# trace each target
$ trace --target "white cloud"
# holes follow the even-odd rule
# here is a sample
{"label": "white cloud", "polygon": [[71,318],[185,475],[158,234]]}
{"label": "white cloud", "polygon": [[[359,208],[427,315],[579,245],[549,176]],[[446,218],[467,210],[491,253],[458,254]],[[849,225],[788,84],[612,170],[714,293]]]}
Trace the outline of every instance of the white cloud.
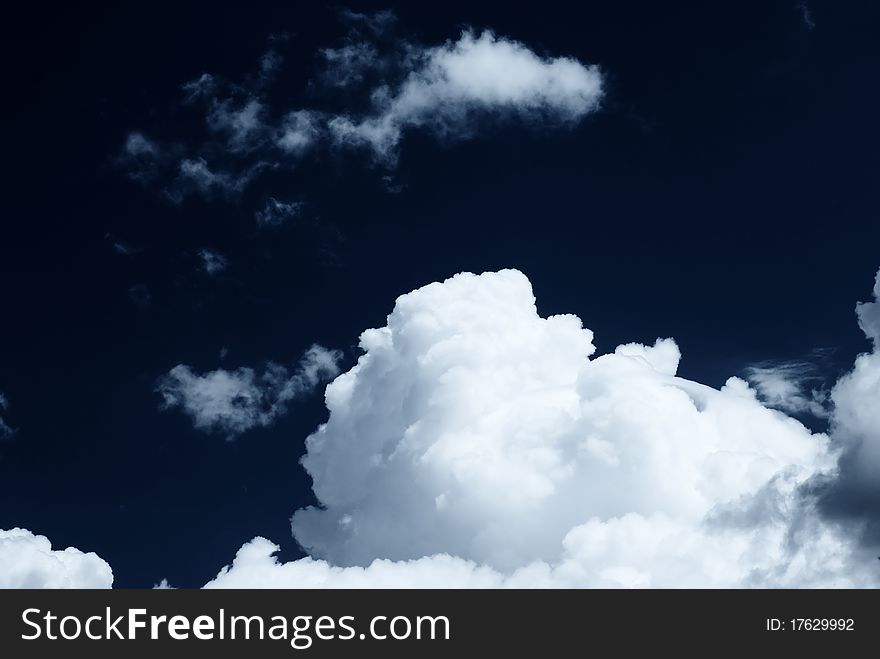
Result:
{"label": "white cloud", "polygon": [[225,256],[215,250],[208,248],[202,248],[198,250],[198,255],[201,260],[204,271],[209,275],[214,275],[223,272],[228,266],[228,261]]}
{"label": "white cloud", "polygon": [[773,382],[777,395],[768,394],[768,405],[783,399],[797,410],[806,406],[812,413],[819,404],[830,421],[830,434],[835,444],[844,454],[841,460],[841,476],[828,486],[826,496],[838,515],[860,519],[876,527],[878,518],[876,509],[859,502],[875,500],[878,486],[877,474],[880,469],[880,271],[875,278],[872,301],[858,303],[855,310],[860,328],[871,343],[871,350],[858,356],[851,370],[840,377],[829,393],[822,389],[806,394],[807,387],[803,383],[813,378],[809,365],[796,366],[779,375],[781,382]]}
{"label": "white cloud", "polygon": [[[207,431],[218,430],[224,431],[233,436],[270,420],[269,412],[263,412],[263,389],[252,369],[242,368],[232,371],[220,369],[201,375],[194,373],[187,365],[177,365],[161,380],[158,389],[164,400],[164,407],[181,406],[192,418],[196,428]],[[265,377],[271,378],[271,370]]]}
{"label": "white cloud", "polygon": [[401,84],[395,89],[384,87],[373,91],[375,114],[359,119],[340,115],[329,121],[329,127],[339,143],[370,146],[380,158],[392,160],[404,129],[421,127],[446,138],[464,138],[474,130],[474,119],[485,113],[518,115],[522,118],[548,120],[559,123],[573,123],[597,109],[602,95],[602,77],[598,69],[567,57],[545,58],[537,55],[523,44],[485,31],[478,36],[467,31],[456,41],[420,51],[413,48],[408,49],[408,61],[412,68]]}
{"label": "white cloud", "polygon": [[396,24],[397,18],[395,14],[392,10],[382,10],[371,13],[359,12],[343,8],[340,12],[340,17],[355,28],[361,30],[373,33],[375,35],[380,35],[386,32]]}
{"label": "white cloud", "polygon": [[865,334],[872,342],[875,350],[880,349],[880,271],[878,271],[875,280],[873,291],[874,301],[870,302],[859,303],[856,308],[856,311],[860,327]]}
{"label": "white cloud", "polygon": [[10,530],[0,530],[0,588],[111,588],[114,576],[109,565],[94,553],[84,553],[72,547],[62,550],[53,550],[50,541],[45,536],[35,535],[26,529],[14,528]]}
{"label": "white cloud", "polygon": [[486,30],[479,34],[465,30],[459,38],[433,47],[394,37],[391,28],[396,19],[391,11],[368,14],[341,12],[351,31],[339,46],[320,49],[321,67],[310,93],[324,96],[321,106],[337,108],[333,111],[313,107],[272,108],[269,86],[282,58],[274,49],[262,57],[258,71],[237,83],[206,73],[183,85],[184,103],[202,113],[208,134],[194,144],[189,136],[161,146],[138,131],[128,135],[120,161],[132,177],[145,183],[157,182],[171,201],[178,203],[191,194],[236,196],[268,169],[294,166],[319,147],[367,148],[386,165],[394,164],[403,135],[410,130],[423,130],[440,139],[461,140],[472,136],[487,120],[515,118],[528,124],[572,126],[600,106],[603,78],[598,68],[569,57],[541,56],[522,43]]}
{"label": "white cloud", "polygon": [[273,167],[270,163],[262,161],[254,164],[244,171],[235,172],[213,171],[204,158],[199,157],[192,159],[184,159],[179,163],[178,174],[174,184],[166,190],[166,196],[176,203],[180,203],[189,193],[197,192],[205,196],[209,196],[216,191],[229,196],[239,195],[259,173],[268,168]]}
{"label": "white cloud", "polygon": [[326,48],[321,50],[320,54],[325,63],[321,78],[324,83],[333,87],[346,88],[360,84],[364,79],[365,73],[375,66],[379,60],[379,54],[374,46],[367,42],[350,42],[337,48]]}
{"label": "white cloud", "polygon": [[276,141],[277,146],[284,152],[291,155],[302,155],[320,139],[322,129],[320,125],[321,115],[313,111],[305,110],[291,111],[285,115],[277,132]]}
{"label": "white cloud", "polygon": [[749,367],[745,372],[747,379],[755,388],[761,399],[767,406],[782,410],[790,414],[810,414],[818,418],[828,417],[828,393],[821,385],[823,379],[814,364],[806,361],[789,361],[787,362],[766,362]]}
{"label": "white cloud", "polygon": [[852,371],[841,377],[832,390],[831,397],[834,406],[832,429],[833,434],[852,454],[851,467],[853,471],[851,475],[865,486],[876,487],[877,475],[880,471],[880,271],[878,271],[873,291],[874,301],[858,304],[856,310],[860,327],[873,345],[872,351],[858,356]]}
{"label": "white cloud", "polygon": [[262,103],[258,99],[250,98],[238,106],[230,100],[215,101],[209,111],[206,120],[211,130],[222,133],[227,137],[227,146],[233,151],[248,151],[259,146],[267,130],[263,120],[265,109]]}
{"label": "white cloud", "polygon": [[339,372],[338,364],[342,357],[342,353],[337,350],[331,350],[314,343],[304,354],[300,361],[297,372],[286,385],[294,391],[304,391],[313,389],[325,380],[334,378]]}
{"label": "white cloud", "polygon": [[125,256],[127,257],[132,256],[138,252],[139,250],[128,244],[122,241],[116,241],[112,243],[112,248],[115,253],[121,256]]}
{"label": "white cloud", "polygon": [[806,2],[802,2],[798,3],[797,8],[800,13],[803,26],[809,31],[813,31],[815,29],[816,25],[812,12]]}
{"label": "white cloud", "polygon": [[182,85],[185,101],[191,103],[202,98],[212,98],[216,91],[218,86],[218,82],[212,74],[204,73],[198,78],[187,82]]}
{"label": "white cloud", "polygon": [[134,131],[127,135],[121,151],[116,161],[126,172],[131,179],[145,184],[154,180],[158,175],[161,164],[166,154],[157,142],[149,138],[139,131]]}
{"label": "white cloud", "polygon": [[279,226],[298,217],[302,211],[304,204],[300,201],[282,201],[271,196],[261,209],[256,212],[255,217],[258,225],[263,226]]}
{"label": "white cloud", "polygon": [[[230,187],[230,183],[227,183],[225,178],[221,175],[216,174],[210,170],[205,160],[201,158],[192,160],[188,159],[181,161],[180,166],[179,174],[182,179],[192,181],[196,188],[204,192],[209,191],[213,186],[226,187]],[[238,187],[232,185],[233,189]]]}
{"label": "white cloud", "polygon": [[271,80],[280,67],[283,61],[283,57],[274,49],[270,49],[263,54],[260,60],[259,82],[264,85]]}
{"label": "white cloud", "polygon": [[127,136],[124,147],[124,151],[129,155],[134,157],[143,156],[150,156],[155,157],[159,152],[159,146],[140,132],[132,132]]}
{"label": "white cloud", "polygon": [[[239,85],[232,85],[221,79],[206,73],[183,85],[185,104],[194,104],[200,101],[205,110],[205,123],[210,131],[224,138],[224,147],[229,151],[240,155],[251,151],[259,147],[264,143],[270,132],[270,127],[266,122],[267,107],[259,95],[259,90]],[[280,63],[280,58],[270,50],[260,59],[260,72],[257,78],[258,83],[266,82],[276,66]]]}
{"label": "white cloud", "polygon": [[[834,388],[831,439],[762,404],[746,381],[731,377],[720,391],[676,376],[681,352],[670,338],[651,345],[627,344],[595,358],[591,334],[574,315],[539,317],[529,281],[515,270],[480,275],[462,274],[399,297],[385,327],[362,333],[363,354],[354,368],[336,378],[324,392],[330,418],[308,438],[304,460],[320,504],[294,514],[293,534],[313,556],[283,564],[275,557],[278,547],[260,536],[247,543],[207,587],[877,587],[879,583],[873,549],[858,542],[859,523],[835,522],[817,512],[814,483],[837,479],[839,450],[855,451],[861,475],[872,482],[878,466],[880,367],[877,351],[864,354]],[[235,431],[261,422],[236,420],[235,413],[269,409],[337,373],[338,354],[313,345],[294,374],[272,365],[260,379],[248,368],[202,375],[171,373],[164,384],[167,404],[184,405],[197,424]],[[15,528],[0,532],[0,587],[108,587],[113,583],[110,567],[98,557],[71,548],[54,552],[47,539]],[[874,300],[856,308],[865,334],[876,340],[880,272]]]}
{"label": "white cloud", "polygon": [[762,405],[746,382],[732,377],[720,391],[676,376],[680,350],[670,338],[650,346],[630,344],[593,359],[592,335],[574,315],[539,317],[528,279],[511,270],[480,275],[462,274],[399,297],[386,326],[361,334],[362,356],[355,367],[335,379],[324,392],[330,418],[309,437],[303,464],[312,477],[319,506],[297,511],[292,521],[294,536],[313,557],[280,565],[273,557],[274,544],[259,538],[244,546],[231,566],[220,573],[212,586],[857,586],[877,583],[873,562],[862,558],[847,529],[822,519],[801,486],[813,477],[834,477],[837,456],[825,434],[813,434],[797,421]]}
{"label": "white cloud", "polygon": [[[273,555],[279,547],[259,536],[242,547],[230,566],[226,566],[205,588],[595,588],[646,587],[672,588],[743,587],[860,587],[877,585],[871,555],[861,555],[853,550],[847,533],[828,525],[812,512],[787,510],[777,519],[766,519],[751,527],[712,528],[711,522],[702,527],[675,521],[662,514],[644,516],[633,513],[606,520],[595,518],[570,530],[563,540],[559,559],[554,562],[537,560],[509,572],[444,553],[407,560],[376,559],[365,567],[355,566],[342,567],[309,557],[281,564]],[[781,507],[794,503],[794,498],[774,491]]]}
{"label": "white cloud", "polygon": [[260,376],[253,369],[244,367],[233,370],[219,369],[202,374],[195,373],[190,367],[182,364],[176,366],[158,381],[157,390],[163,397],[163,408],[181,407],[192,419],[194,427],[202,431],[223,433],[230,439],[257,426],[267,426],[286,411],[288,403],[312,391],[322,382],[338,374],[338,362],[341,358],[341,352],[327,349],[315,344],[306,351],[292,375],[283,365],[270,363]]}
{"label": "white cloud", "polygon": [[366,568],[342,568],[330,565],[325,561],[308,558],[281,564],[272,555],[280,548],[264,538],[258,537],[243,546],[238,552],[231,566],[224,568],[216,578],[207,584],[206,588],[371,588],[379,587],[402,588],[418,586],[435,588],[500,587],[504,578],[491,568],[477,566],[471,562],[448,556],[427,557],[405,562],[378,560]]}
{"label": "white cloud", "polygon": [[[5,420],[1,414],[0,416],[0,440],[11,437],[14,433],[14,431],[11,427]],[[8,401],[3,393],[0,391],[0,412],[5,412],[8,408]]]}

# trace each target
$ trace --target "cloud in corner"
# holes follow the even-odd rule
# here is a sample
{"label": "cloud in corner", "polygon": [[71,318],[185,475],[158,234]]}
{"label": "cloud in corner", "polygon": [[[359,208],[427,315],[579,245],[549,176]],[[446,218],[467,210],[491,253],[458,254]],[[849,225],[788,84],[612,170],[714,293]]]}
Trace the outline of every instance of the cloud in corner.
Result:
{"label": "cloud in corner", "polygon": [[85,553],[72,547],[61,550],[53,549],[49,539],[21,528],[13,528],[9,530],[0,530],[0,574],[0,588],[111,588],[113,581],[113,573],[108,563],[92,552]]}

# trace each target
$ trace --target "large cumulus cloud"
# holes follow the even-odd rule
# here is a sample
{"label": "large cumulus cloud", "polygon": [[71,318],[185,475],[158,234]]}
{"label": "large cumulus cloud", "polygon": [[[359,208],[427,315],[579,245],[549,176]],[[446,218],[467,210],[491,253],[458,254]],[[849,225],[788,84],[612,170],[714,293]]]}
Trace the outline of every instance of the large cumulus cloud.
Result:
{"label": "large cumulus cloud", "polygon": [[21,528],[14,528],[10,530],[0,530],[0,588],[110,588],[113,582],[113,573],[108,563],[92,552],[85,553],[72,547],[61,550],[53,550],[49,539]]}
{"label": "large cumulus cloud", "polygon": [[857,357],[853,369],[839,380],[832,390],[831,397],[834,407],[833,431],[852,453],[852,467],[859,481],[866,485],[877,487],[877,475],[880,471],[880,351],[880,271],[875,280],[873,301],[858,304],[856,310],[860,327],[872,344],[872,350]]}
{"label": "large cumulus cloud", "polygon": [[880,471],[880,273],[878,271],[873,291],[873,300],[858,304],[856,310],[860,327],[871,344],[871,349],[856,358],[853,368],[839,379],[831,390],[832,411],[830,421],[830,433],[843,452],[840,462],[839,477],[825,482],[819,492],[823,514],[830,519],[845,520],[856,527],[858,542],[876,558],[880,550],[880,479],[878,475]]}
{"label": "large cumulus cloud", "polygon": [[858,586],[876,583],[874,566],[850,538],[851,528],[817,514],[813,484],[837,477],[837,447],[829,437],[761,404],[747,382],[732,377],[720,391],[676,376],[680,349],[668,338],[649,346],[629,344],[596,358],[591,334],[574,315],[540,317],[528,279],[516,270],[478,275],[462,274],[399,297],[385,327],[362,333],[359,363],[326,387],[329,420],[308,438],[304,461],[320,505],[298,511],[293,518],[293,535],[313,557],[280,565],[271,542],[259,538],[246,545],[211,585],[354,586]]}

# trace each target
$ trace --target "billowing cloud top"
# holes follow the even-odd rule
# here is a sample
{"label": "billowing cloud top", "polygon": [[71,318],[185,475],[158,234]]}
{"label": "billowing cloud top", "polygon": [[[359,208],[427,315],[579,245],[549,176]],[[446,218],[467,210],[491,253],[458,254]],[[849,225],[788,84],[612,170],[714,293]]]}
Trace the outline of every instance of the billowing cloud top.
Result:
{"label": "billowing cloud top", "polygon": [[113,576],[110,566],[94,553],[84,553],[72,547],[62,550],[53,550],[50,541],[45,537],[20,528],[0,531],[0,588],[108,588],[112,586]]}
{"label": "billowing cloud top", "polygon": [[745,381],[732,377],[720,391],[676,376],[680,353],[672,339],[620,346],[614,353],[593,358],[592,335],[574,315],[539,317],[529,280],[516,270],[478,275],[462,274],[399,297],[386,326],[362,333],[359,363],[328,386],[325,396],[330,419],[309,437],[304,462],[321,505],[294,514],[293,535],[313,557],[281,565],[271,556],[276,547],[262,538],[248,544],[211,585],[289,586],[414,585],[563,586],[840,586],[873,583],[872,563],[859,561],[844,531],[813,513],[813,502],[799,487],[810,478],[833,476],[837,461],[826,434],[813,434],[797,421],[762,405]]}
{"label": "billowing cloud top", "polygon": [[[847,486],[873,492],[880,442],[875,401],[880,397],[880,364],[876,350],[862,355],[832,390],[831,436],[811,432],[794,419],[762,405],[747,382],[733,377],[719,390],[678,377],[679,349],[670,338],[651,345],[627,344],[596,358],[591,334],[574,315],[540,317],[529,281],[515,270],[477,275],[465,273],[399,297],[384,327],[362,333],[360,361],[326,387],[329,419],[308,438],[303,464],[312,477],[320,506],[299,510],[293,517],[293,534],[312,556],[282,564],[274,556],[279,547],[259,536],[245,545],[206,587],[858,587],[879,585],[874,547],[862,539],[864,524],[820,514],[818,492],[835,493],[842,469],[848,470]],[[0,534],[1,586],[98,587],[112,584],[110,567],[98,557],[71,548],[54,552],[47,539],[15,528]],[[872,315],[876,300],[857,307],[865,334],[873,339]],[[297,372],[308,380],[332,362],[314,356]]]}

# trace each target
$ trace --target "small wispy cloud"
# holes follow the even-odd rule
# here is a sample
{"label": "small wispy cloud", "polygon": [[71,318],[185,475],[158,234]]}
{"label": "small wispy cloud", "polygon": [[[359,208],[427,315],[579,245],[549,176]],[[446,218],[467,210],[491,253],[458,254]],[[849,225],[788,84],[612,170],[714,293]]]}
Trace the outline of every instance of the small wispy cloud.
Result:
{"label": "small wispy cloud", "polygon": [[265,138],[265,134],[269,130],[265,122],[265,107],[259,100],[250,99],[239,105],[229,99],[221,101],[215,101],[206,117],[207,123],[211,130],[225,136],[227,147],[236,152],[245,152],[258,148]]}
{"label": "small wispy cloud", "polygon": [[[523,124],[559,127],[573,126],[598,108],[603,95],[603,76],[598,67],[584,64],[572,57],[539,54],[521,42],[487,31],[464,30],[458,37],[432,47],[396,35],[396,17],[389,11],[368,14],[343,10],[339,15],[349,30],[340,43],[319,50],[320,66],[310,86],[310,107],[275,108],[268,90],[283,60],[276,38],[260,59],[257,71],[237,83],[207,72],[182,85],[183,104],[200,113],[206,134],[196,142],[161,143],[138,130],[128,134],[119,160],[132,178],[160,187],[171,202],[180,203],[189,195],[237,197],[259,176],[278,167],[294,167],[319,147],[334,153],[352,149],[367,149],[376,164],[393,169],[405,133],[420,130],[443,142],[463,141],[501,120]],[[327,111],[322,92],[340,109]]]}
{"label": "small wispy cloud", "polygon": [[131,256],[135,254],[137,250],[131,246],[126,243],[119,241],[117,241],[112,244],[112,248],[115,253],[122,256]]}
{"label": "small wispy cloud", "polygon": [[256,212],[255,217],[258,225],[266,227],[269,226],[279,226],[295,219],[300,216],[304,206],[303,201],[284,201],[270,197],[260,209]]}
{"label": "small wispy cloud", "polygon": [[363,83],[366,73],[375,67],[380,58],[378,51],[372,44],[365,42],[353,42],[334,48],[325,48],[320,51],[320,55],[323,61],[323,69],[320,74],[321,82],[330,86],[340,88],[347,88]]}
{"label": "small wispy cloud", "polygon": [[760,362],[746,368],[744,374],[746,378],[755,389],[762,402],[767,406],[795,415],[809,414],[817,418],[827,418],[830,413],[830,399],[825,377],[815,361],[793,360],[791,361],[768,361]]}
{"label": "small wispy cloud", "polygon": [[153,184],[159,176],[163,165],[163,152],[159,144],[139,131],[135,131],[128,134],[120,152],[115,161],[125,172],[128,177],[143,184]]}
{"label": "small wispy cloud", "polygon": [[210,99],[216,92],[218,84],[215,78],[210,74],[204,73],[197,78],[186,82],[181,87],[184,93],[184,101],[187,103],[192,103],[199,99],[204,97]]}
{"label": "small wispy cloud", "polygon": [[797,9],[800,15],[803,26],[809,31],[816,29],[816,24],[811,10],[807,3],[802,1],[797,4]]}
{"label": "small wispy cloud", "polygon": [[166,197],[174,203],[180,203],[189,195],[197,193],[207,198],[212,197],[215,193],[230,198],[237,196],[262,172],[273,167],[272,163],[262,161],[254,163],[243,170],[225,171],[212,169],[204,158],[197,158],[180,160],[177,176],[165,190]]}
{"label": "small wispy cloud", "polygon": [[128,242],[118,238],[109,232],[104,235],[105,240],[108,241],[111,250],[117,255],[125,257],[132,257],[142,251],[141,248],[136,247]]}
{"label": "small wispy cloud", "polygon": [[386,9],[377,11],[372,13],[366,12],[360,12],[344,8],[339,13],[341,20],[347,24],[351,28],[356,31],[364,31],[377,36],[384,34],[393,28],[398,23],[396,14],[391,10]]}
{"label": "small wispy cloud", "polygon": [[143,249],[134,245],[129,242],[118,237],[108,231],[104,235],[104,239],[109,246],[111,251],[118,256],[131,257],[136,255],[143,251]]}
{"label": "small wispy cloud", "polygon": [[312,147],[316,144],[320,137],[322,132],[320,113],[308,110],[297,110],[287,113],[283,118],[275,137],[275,143],[280,150],[287,155],[302,156]]}
{"label": "small wispy cloud", "polygon": [[[14,429],[7,423],[2,414],[0,414],[0,440],[9,438],[15,433]],[[0,412],[4,413],[7,411],[9,404],[5,395],[0,391]]]}
{"label": "small wispy cloud", "polygon": [[209,275],[216,275],[226,270],[228,266],[228,260],[222,253],[210,248],[202,248],[198,250],[198,255],[201,261],[201,266],[205,273]]}
{"label": "small wispy cloud", "polygon": [[327,125],[337,144],[369,147],[381,161],[388,163],[395,161],[404,130],[420,128],[446,141],[466,139],[477,131],[479,118],[487,115],[515,118],[525,122],[572,124],[598,108],[602,94],[602,76],[596,67],[586,66],[569,57],[540,57],[522,43],[502,37],[487,30],[479,34],[466,30],[458,40],[435,47],[418,50],[407,49],[408,72],[397,85],[377,87],[371,94],[373,110],[364,117],[341,115],[332,118]]}
{"label": "small wispy cloud", "polygon": [[277,418],[285,413],[290,402],[311,392],[320,384],[338,375],[342,353],[315,344],[306,351],[292,373],[282,365],[270,362],[260,374],[251,368],[243,367],[234,370],[220,369],[200,374],[187,365],[177,365],[159,380],[156,391],[163,397],[162,409],[181,408],[191,419],[195,428],[208,433],[222,433],[230,440],[253,428],[271,425]]}

